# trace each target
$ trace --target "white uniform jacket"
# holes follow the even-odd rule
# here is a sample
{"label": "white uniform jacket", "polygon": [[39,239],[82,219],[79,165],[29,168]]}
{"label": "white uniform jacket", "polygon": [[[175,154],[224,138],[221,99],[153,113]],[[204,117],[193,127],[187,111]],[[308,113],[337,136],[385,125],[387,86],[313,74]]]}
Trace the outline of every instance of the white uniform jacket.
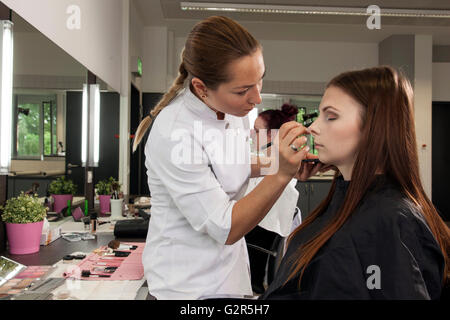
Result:
{"label": "white uniform jacket", "polygon": [[252,295],[248,263],[248,256],[245,240],[241,239],[233,245],[225,245],[231,226],[232,210],[235,203],[244,196],[251,173],[248,117],[237,117],[225,114],[225,120],[218,120],[215,112],[209,108],[187,88],[157,115],[145,147],[147,173],[152,205],[149,227],[143,258],[144,272],[147,280],[150,293],[158,299],[196,299],[207,296],[227,294]]}

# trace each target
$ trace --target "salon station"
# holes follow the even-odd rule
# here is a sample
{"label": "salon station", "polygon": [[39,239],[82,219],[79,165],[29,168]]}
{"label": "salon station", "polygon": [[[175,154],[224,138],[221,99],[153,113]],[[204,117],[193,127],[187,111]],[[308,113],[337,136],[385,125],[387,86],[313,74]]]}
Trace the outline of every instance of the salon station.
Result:
{"label": "salon station", "polygon": [[[177,76],[181,53],[188,33],[197,22],[213,15],[222,15],[236,20],[248,29],[262,44],[266,69],[261,94],[262,101],[248,115],[251,130],[255,130],[258,116],[268,110],[281,110],[284,104],[297,107],[292,119],[307,127],[318,117],[320,104],[327,81],[341,72],[385,65],[401,68],[413,85],[419,162],[422,182],[426,193],[447,225],[450,221],[447,183],[450,179],[448,138],[450,133],[447,121],[450,117],[450,5],[448,1],[433,1],[433,8],[422,1],[404,1],[391,10],[392,1],[377,1],[382,13],[381,17],[356,1],[282,1],[207,1],[185,2],[177,0],[0,0],[0,7],[1,136],[0,145],[0,300],[152,300],[147,287],[142,260],[149,224],[152,218],[152,198],[148,183],[144,142],[133,152],[133,143],[138,125],[157,104]],[[254,297],[261,295],[273,279],[284,250],[285,235],[277,235],[265,246],[252,237],[246,238],[252,275]],[[298,194],[294,212],[302,222],[328,195],[335,171],[317,172],[305,181],[297,180],[294,186]],[[311,139],[311,154],[318,154]]]}

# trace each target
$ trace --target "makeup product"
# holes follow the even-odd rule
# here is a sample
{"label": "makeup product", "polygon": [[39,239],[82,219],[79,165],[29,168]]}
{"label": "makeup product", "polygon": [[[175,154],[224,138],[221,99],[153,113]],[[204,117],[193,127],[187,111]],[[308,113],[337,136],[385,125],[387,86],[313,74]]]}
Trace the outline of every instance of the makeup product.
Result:
{"label": "makeup product", "polygon": [[128,257],[130,253],[131,252],[119,251],[114,251],[115,255],[115,257]]}
{"label": "makeup product", "polygon": [[109,257],[103,257],[97,260],[100,260],[98,261],[105,262],[113,262],[113,263],[115,262],[120,263],[125,260],[125,258]]}
{"label": "makeup product", "polygon": [[74,259],[74,257],[70,255],[67,255],[63,257],[63,260],[66,261],[70,261]]}
{"label": "makeup product", "polygon": [[84,216],[82,211],[80,207],[76,207],[72,214],[74,221],[80,221]]}
{"label": "makeup product", "polygon": [[90,217],[86,217],[86,216],[81,219],[84,225],[84,231],[89,232],[90,230]]}
{"label": "makeup product", "polygon": [[262,150],[269,148],[272,144],[272,142],[269,142],[269,143],[261,147],[261,151]]}
{"label": "makeup product", "polygon": [[108,247],[113,249],[117,249],[120,245],[120,241],[116,240],[112,240],[108,243]]}
{"label": "makeup product", "polygon": [[115,266],[109,266],[107,267],[94,267],[93,270],[94,272],[99,273],[114,273],[117,269],[119,267]]}
{"label": "makeup product", "polygon": [[303,124],[305,127],[309,127],[314,121],[314,118],[318,117],[318,113],[316,112],[315,112],[308,114],[304,114],[303,117]]}
{"label": "makeup product", "polygon": [[81,275],[83,277],[92,277],[105,278],[109,278],[110,276],[111,275],[99,274],[95,274],[90,272],[90,270],[82,270]]}
{"label": "makeup product", "polygon": [[104,267],[119,267],[121,265],[122,261],[113,261],[103,262],[97,261],[99,262],[95,262],[95,266]]}
{"label": "makeup product", "polygon": [[91,224],[91,228],[90,232],[93,234],[95,234],[97,230],[97,214],[94,210],[94,213],[93,211],[90,217]]}
{"label": "makeup product", "polygon": [[33,278],[33,279],[45,277],[53,267],[51,266],[28,266],[28,267],[14,278],[18,279]]}
{"label": "makeup product", "polygon": [[67,255],[63,257],[63,260],[74,260],[72,259],[81,260],[83,259],[87,256],[84,254],[70,254],[72,255]]}
{"label": "makeup product", "polygon": [[306,163],[310,162],[316,164],[320,162],[320,160],[318,159],[306,159],[302,160],[302,162],[306,162]]}

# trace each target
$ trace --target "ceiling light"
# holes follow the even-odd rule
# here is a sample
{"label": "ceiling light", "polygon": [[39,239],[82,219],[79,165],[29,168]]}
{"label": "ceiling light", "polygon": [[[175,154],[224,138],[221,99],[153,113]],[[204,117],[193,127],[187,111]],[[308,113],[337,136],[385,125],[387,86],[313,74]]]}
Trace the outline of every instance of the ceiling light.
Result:
{"label": "ceiling light", "polygon": [[[227,12],[247,13],[282,14],[324,15],[339,15],[362,16],[368,16],[373,14],[367,12],[367,8],[345,7],[323,7],[274,5],[260,4],[244,4],[193,2],[181,2],[180,5],[181,9],[185,11],[204,11]],[[421,18],[450,18],[450,10],[433,10],[411,9],[390,9],[380,8],[380,15],[384,17],[398,17]]]}

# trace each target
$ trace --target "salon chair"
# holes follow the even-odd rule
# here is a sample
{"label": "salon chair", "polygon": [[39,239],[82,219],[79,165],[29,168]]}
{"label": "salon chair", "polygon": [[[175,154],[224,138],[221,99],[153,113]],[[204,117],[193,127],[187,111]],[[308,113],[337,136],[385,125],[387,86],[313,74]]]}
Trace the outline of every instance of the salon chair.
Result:
{"label": "salon chair", "polygon": [[[263,246],[252,242],[257,242],[250,237],[246,237],[252,273],[255,271],[260,273],[260,269],[264,269],[264,287],[267,287],[273,280],[278,269],[285,252],[285,248],[286,238],[272,232],[266,231],[268,237],[274,234],[273,239],[269,245]],[[266,288],[261,288],[260,284],[255,281],[252,274],[252,289],[256,294],[260,294],[264,292]],[[260,256],[257,262],[261,262],[261,254],[265,254],[265,261],[264,266],[259,265],[255,265],[255,261],[252,261],[252,256]],[[294,221],[300,213],[300,210],[296,206],[294,217]],[[251,254],[253,253],[259,253],[257,254]]]}

